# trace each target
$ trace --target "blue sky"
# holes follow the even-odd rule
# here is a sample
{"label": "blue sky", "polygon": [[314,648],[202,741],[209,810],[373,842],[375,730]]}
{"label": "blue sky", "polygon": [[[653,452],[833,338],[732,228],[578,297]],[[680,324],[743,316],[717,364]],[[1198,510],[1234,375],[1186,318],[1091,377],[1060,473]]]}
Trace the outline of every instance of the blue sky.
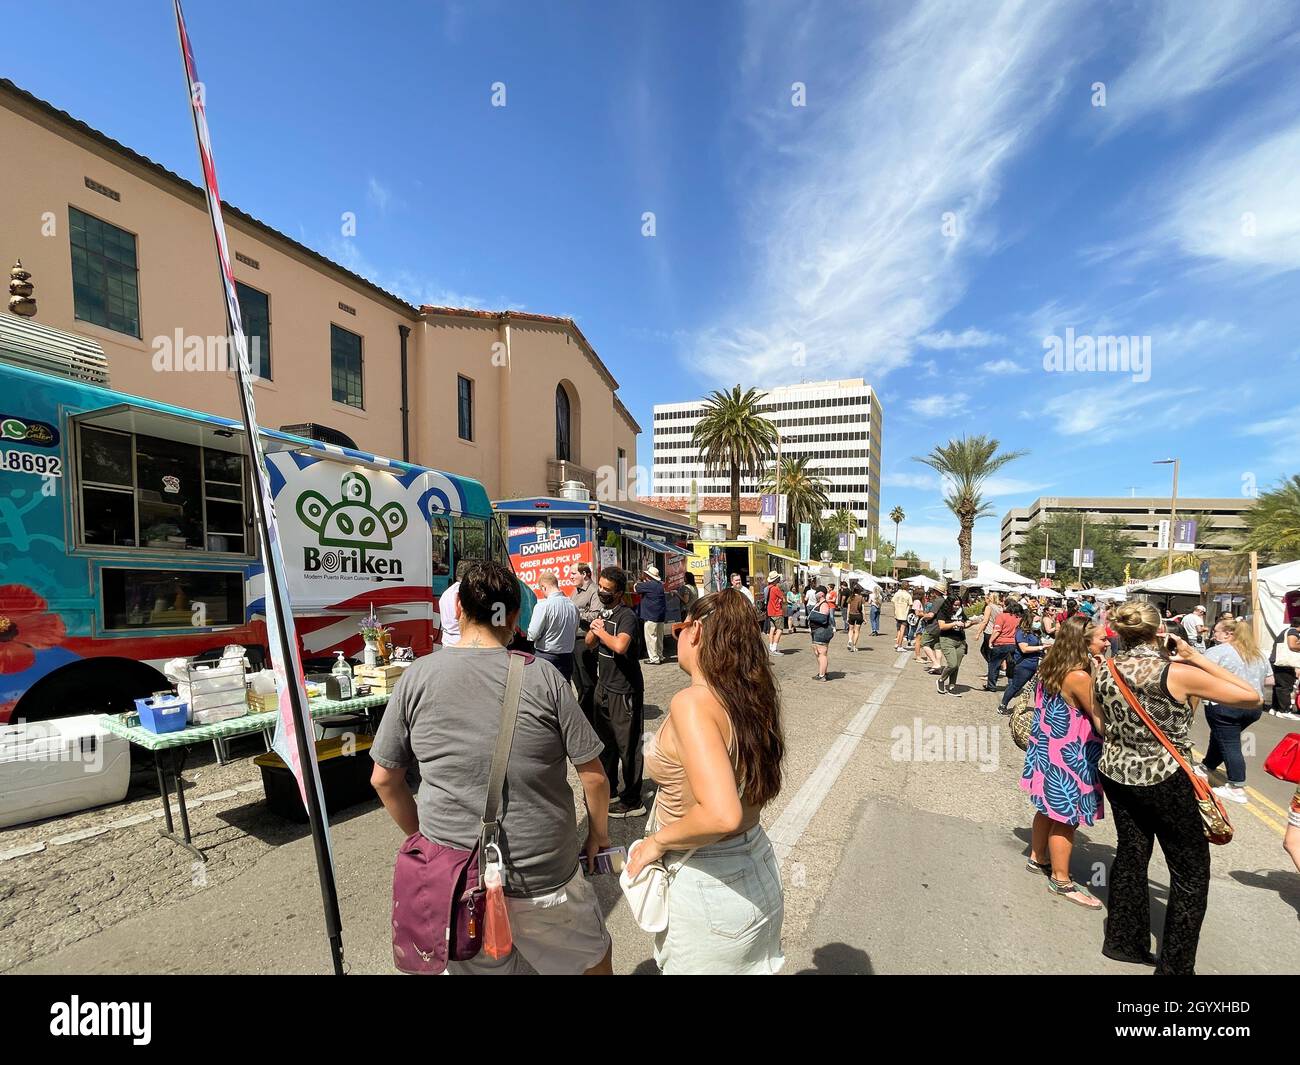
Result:
{"label": "blue sky", "polygon": [[[995,557],[1000,514],[1039,495],[1164,494],[1169,470],[1150,461],[1180,455],[1182,495],[1238,496],[1297,470],[1287,435],[1300,364],[1300,10],[1282,0],[1146,0],[1140,2],[692,3],[315,3],[190,0],[186,13],[204,82],[223,192],[230,202],[411,300],[574,316],[621,383],[624,401],[647,428],[653,403],[687,400],[717,386],[863,376],[879,390],[884,411],[882,513],[904,506],[902,544],[937,562],[955,559],[955,527],[932,476],[909,458],[952,436],[983,431],[1029,453],[988,486],[998,514],[976,526],[976,558]],[[23,7],[23,33],[0,36],[0,73],[193,181],[199,175],[167,0],[112,4],[52,0]],[[1044,340],[1073,334],[1150,337],[1150,373],[1045,371]],[[342,212],[357,213],[357,236],[340,236]],[[505,83],[506,107],[492,107],[493,83]],[[644,212],[655,213],[655,236],[642,236]]]}

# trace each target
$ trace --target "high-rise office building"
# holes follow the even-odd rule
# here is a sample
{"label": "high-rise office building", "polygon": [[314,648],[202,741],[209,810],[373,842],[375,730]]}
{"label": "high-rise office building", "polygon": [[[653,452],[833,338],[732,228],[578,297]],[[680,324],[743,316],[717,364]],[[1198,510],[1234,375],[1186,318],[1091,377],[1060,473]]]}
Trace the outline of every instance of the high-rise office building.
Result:
{"label": "high-rise office building", "polygon": [[[766,390],[758,410],[775,424],[781,436],[783,457],[808,456],[811,466],[829,482],[828,497],[832,510],[849,509],[858,519],[859,535],[874,537],[879,525],[880,458],[882,413],[874,390],[861,379],[805,383]],[[686,402],[654,405],[653,414],[653,442],[652,493],[658,499],[688,498],[694,478],[699,496],[728,496],[731,489],[727,472],[706,470],[692,441],[693,430],[707,410],[702,399]],[[751,475],[741,478],[742,498],[759,495],[759,480]]]}

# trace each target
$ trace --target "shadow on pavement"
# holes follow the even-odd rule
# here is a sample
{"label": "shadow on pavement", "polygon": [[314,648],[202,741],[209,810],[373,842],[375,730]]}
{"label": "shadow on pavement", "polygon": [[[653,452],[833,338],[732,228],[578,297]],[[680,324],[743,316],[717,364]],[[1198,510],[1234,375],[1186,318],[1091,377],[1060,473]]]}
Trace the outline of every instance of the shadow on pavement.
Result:
{"label": "shadow on pavement", "polygon": [[1276,892],[1282,900],[1296,909],[1298,918],[1300,916],[1300,875],[1285,870],[1269,870],[1262,872],[1251,872],[1235,870],[1228,874],[1238,882],[1246,886]]}
{"label": "shadow on pavement", "polygon": [[869,956],[863,951],[840,942],[836,942],[816,948],[813,953],[813,966],[799,971],[794,975],[875,975]]}

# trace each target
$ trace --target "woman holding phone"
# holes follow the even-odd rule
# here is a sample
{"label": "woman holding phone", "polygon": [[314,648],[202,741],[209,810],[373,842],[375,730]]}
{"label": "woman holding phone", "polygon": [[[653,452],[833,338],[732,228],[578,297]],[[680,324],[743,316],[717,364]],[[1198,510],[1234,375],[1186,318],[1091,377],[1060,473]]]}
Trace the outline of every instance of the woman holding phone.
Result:
{"label": "woman holding phone", "polygon": [[[1209,891],[1210,855],[1191,779],[1140,716],[1132,709],[1109,668],[1096,669],[1094,699],[1104,722],[1103,745],[1098,767],[1117,827],[1117,847],[1110,878],[1109,908],[1102,953],[1113,960],[1156,966],[1157,973],[1192,975]],[[1154,606],[1129,601],[1117,607],[1110,618],[1124,649],[1110,661],[1136,700],[1184,758],[1191,762],[1190,726],[1194,716],[1190,696],[1241,709],[1257,709],[1263,700],[1251,684],[1211,661],[1177,635],[1158,638],[1161,618]],[[1169,898],[1159,961],[1149,953],[1150,921],[1148,868],[1155,840],[1159,840],[1170,874]]]}
{"label": "woman holding phone", "polygon": [[670,873],[667,929],[655,937],[655,961],[664,974],[772,974],[782,967],[783,894],[775,852],[759,820],[761,809],[780,792],[784,749],[779,695],[754,609],[740,593],[729,589],[703,597],[692,606],[686,621],[674,626],[679,666],[691,677],[691,684],[673,697],[667,719],[646,747],[645,769],[658,784],[652,832],[632,846],[626,867],[633,878],[650,862],[663,859]]}

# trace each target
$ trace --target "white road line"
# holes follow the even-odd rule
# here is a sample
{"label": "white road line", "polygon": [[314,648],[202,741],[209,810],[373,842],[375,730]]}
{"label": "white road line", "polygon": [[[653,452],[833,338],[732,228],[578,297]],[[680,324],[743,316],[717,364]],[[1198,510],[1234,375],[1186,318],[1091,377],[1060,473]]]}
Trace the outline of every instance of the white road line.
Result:
{"label": "white road line", "polygon": [[827,753],[784,810],[768,833],[779,863],[783,863],[801,838],[859,744],[898,678],[897,674],[878,685],[844,730],[836,739]]}
{"label": "white road line", "polygon": [[896,652],[895,657],[895,661],[893,664],[893,668],[900,670],[904,668],[911,657],[910,653],[908,654],[901,654]]}

